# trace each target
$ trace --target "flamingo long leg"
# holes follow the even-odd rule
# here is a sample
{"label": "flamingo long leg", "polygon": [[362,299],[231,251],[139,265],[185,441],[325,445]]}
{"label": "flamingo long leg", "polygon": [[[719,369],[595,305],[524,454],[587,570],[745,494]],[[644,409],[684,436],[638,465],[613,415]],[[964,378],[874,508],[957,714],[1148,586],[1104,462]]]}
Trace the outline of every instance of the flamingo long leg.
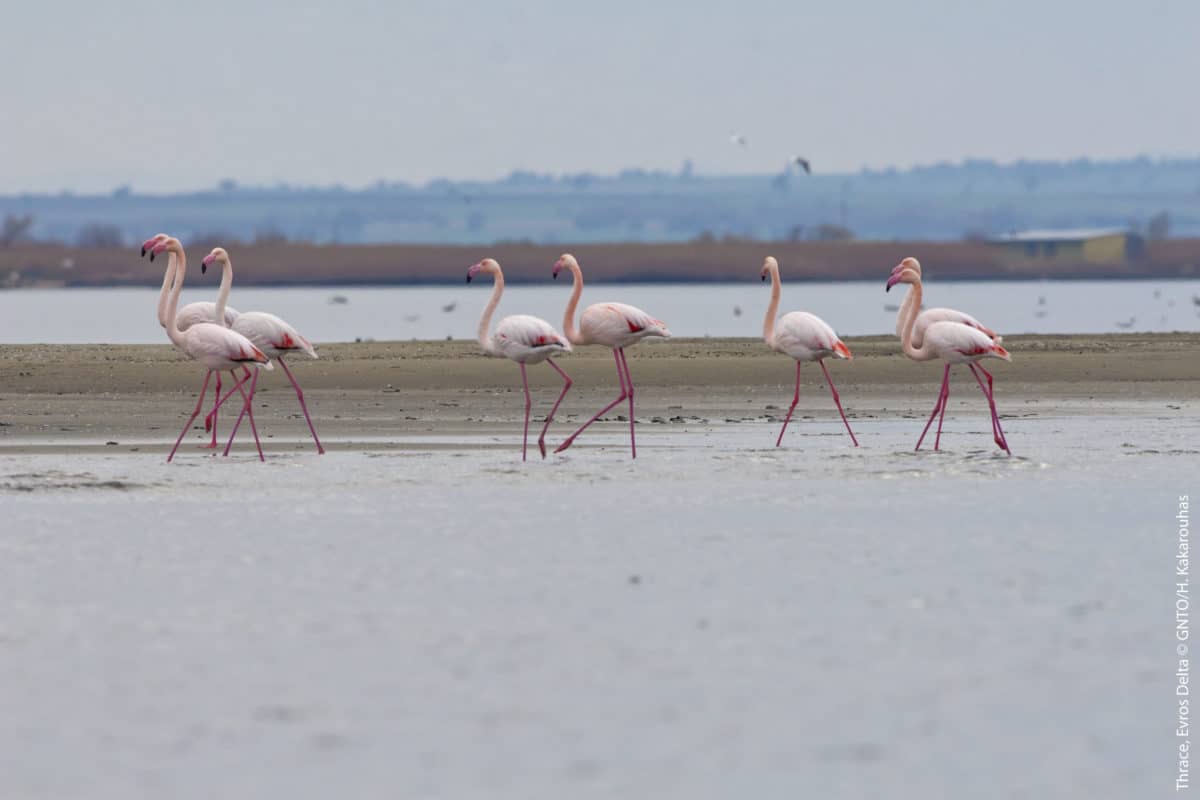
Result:
{"label": "flamingo long leg", "polygon": [[945,413],[948,405],[949,384],[948,380],[944,382],[941,392],[941,396],[940,403],[941,407],[938,419],[938,424],[935,439],[935,451],[939,450],[940,444],[940,435],[942,430]]}
{"label": "flamingo long leg", "polygon": [[782,439],[787,428],[795,408],[798,403],[800,388],[800,373],[801,361],[796,361],[796,379],[795,390],[793,400],[789,408],[782,427],[777,439],[776,447],[781,446]]}
{"label": "flamingo long leg", "polygon": [[213,398],[213,408],[209,415],[205,416],[205,430],[211,430],[212,434],[211,442],[208,444],[200,445],[201,448],[210,449],[215,449],[217,446],[217,413],[220,405],[221,389],[221,372],[217,370],[216,377],[215,388]]}
{"label": "flamingo long leg", "polygon": [[998,417],[993,394],[984,386],[983,381],[979,374],[974,371],[975,365],[971,365],[973,374],[974,374],[980,387],[988,401],[995,431],[998,435],[995,442],[1006,451],[1011,456],[1011,451],[1007,444],[1006,438],[1003,433]]}
{"label": "flamingo long leg", "polygon": [[548,415],[543,426],[541,433],[538,439],[538,444],[542,457],[545,458],[546,450],[544,441],[547,430],[553,419],[555,414],[567,392],[572,385],[573,381],[563,370],[554,363],[552,359],[547,359],[546,363],[561,375],[564,381],[563,389]]}
{"label": "flamingo long leg", "polygon": [[302,410],[304,414],[311,433],[314,439],[319,454],[324,454],[325,450],[321,444],[306,406],[303,392],[287,365],[282,355],[275,359],[283,368],[294,388]]}
{"label": "flamingo long leg", "polygon": [[[818,361],[824,373],[835,403],[855,447],[859,446],[856,438],[847,419],[841,404],[839,395],[823,360]],[[797,362],[798,367],[800,362]]]}
{"label": "flamingo long leg", "polygon": [[634,413],[634,387],[626,356],[622,347],[616,351],[619,355],[621,364],[624,370],[629,403],[629,415],[631,446],[631,457],[636,459],[636,448],[634,428],[635,424]]}
{"label": "flamingo long leg", "polygon": [[564,451],[573,443],[574,439],[593,423],[625,399],[627,394],[624,377],[622,373],[620,358],[618,351],[614,349],[614,356],[616,363],[619,381],[621,385],[621,392],[617,398],[598,412],[567,438],[555,449],[556,453]]}
{"label": "flamingo long leg", "polygon": [[949,379],[950,363],[945,366],[942,385],[939,391],[937,402],[929,419],[917,443],[915,450],[919,451],[922,442],[935,417],[943,407]]}
{"label": "flamingo long leg", "polygon": [[[234,426],[222,456],[228,456],[235,437],[243,416],[247,416],[261,461],[265,461],[257,432],[253,414],[252,405],[256,388],[257,379],[259,370],[255,368],[251,383],[248,396],[242,391],[242,395],[244,400],[242,412]],[[230,372],[236,379],[236,373]]]}
{"label": "flamingo long leg", "polygon": [[[235,393],[246,383],[250,381],[252,377],[251,371],[248,367],[243,367],[243,375],[238,380],[234,387],[229,390],[217,403],[217,407],[223,406],[228,399]],[[214,412],[210,412],[206,419],[206,429],[207,431],[209,421],[213,419]]]}
{"label": "flamingo long leg", "polygon": [[531,402],[530,394],[527,379],[527,372],[525,363],[519,363],[523,386],[525,399],[524,412],[524,421],[522,455],[522,460],[525,461],[526,457],[528,430]]}
{"label": "flamingo long leg", "polygon": [[[978,369],[986,377],[988,386],[987,393],[994,403],[993,375],[980,364],[977,363],[972,365],[972,369]],[[998,428],[998,418],[993,416],[992,421],[993,437],[996,444],[1001,447],[1007,449],[1006,439]]]}
{"label": "flamingo long leg", "polygon": [[180,434],[174,446],[168,456],[167,463],[171,462],[182,440],[199,414],[201,410],[209,381],[212,375],[213,369],[206,372],[198,400],[195,408]]}

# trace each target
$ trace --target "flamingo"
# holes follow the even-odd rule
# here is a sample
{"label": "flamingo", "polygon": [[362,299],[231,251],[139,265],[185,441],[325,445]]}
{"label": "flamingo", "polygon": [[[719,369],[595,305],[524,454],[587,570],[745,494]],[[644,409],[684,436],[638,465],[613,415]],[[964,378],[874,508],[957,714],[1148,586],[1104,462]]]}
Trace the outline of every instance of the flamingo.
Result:
{"label": "flamingo", "polygon": [[[236,382],[237,376],[234,370],[252,363],[269,370],[273,368],[268,357],[247,338],[224,327],[211,323],[195,323],[184,332],[177,327],[178,300],[186,274],[186,256],[178,239],[170,237],[153,243],[151,252],[158,255],[167,250],[176,256],[172,279],[174,283],[165,313],[166,330],[172,342],[191,358],[201,362],[207,369],[196,406],[166,460],[171,461],[185,435],[200,412],[209,380],[213,373],[228,370]],[[256,368],[248,397],[243,391],[244,412],[249,414],[251,425],[260,459],[264,459],[254,423],[251,400],[257,376]],[[168,271],[172,270],[170,258]]]}
{"label": "flamingo", "polygon": [[[913,333],[912,342],[915,347],[921,347],[926,329],[935,322],[942,321],[957,322],[979,330],[997,343],[1002,342],[1002,337],[970,315],[953,309],[945,308],[933,308],[921,311],[917,317]],[[921,265],[916,258],[906,256],[892,271],[891,276],[895,277],[903,270],[908,269],[915,273],[914,287],[919,289],[921,285]],[[897,320],[896,333],[898,337],[903,337],[902,326],[910,303],[917,299],[916,306],[920,310],[920,291],[915,292],[910,290],[900,308]]]}
{"label": "flamingo", "polygon": [[[176,324],[178,330],[185,331],[197,322],[216,322],[215,303],[206,301],[191,303],[178,310]],[[176,257],[173,252],[168,251],[168,268],[165,273],[158,303],[158,317],[161,327],[166,328],[166,311]],[[217,372],[214,393],[214,410],[205,418],[206,430],[211,429],[212,435],[210,443],[199,446],[203,448],[217,448],[216,411],[221,402],[221,373]],[[168,234],[160,233],[143,243],[141,253],[143,257],[149,252],[151,261],[154,261],[154,245],[169,238]],[[238,312],[230,307],[225,310],[226,327],[230,327]]]}
{"label": "flamingo", "polygon": [[570,254],[563,254],[552,268],[555,279],[563,268],[569,270],[573,277],[573,290],[564,313],[563,329],[569,342],[576,345],[599,344],[613,349],[621,392],[617,398],[586,422],[559,445],[555,452],[565,451],[580,433],[623,400],[628,398],[631,447],[631,457],[636,459],[636,447],[634,429],[634,387],[623,349],[647,337],[671,337],[665,324],[636,307],[619,303],[601,303],[590,305],[581,314],[577,330],[574,317],[583,287],[582,273],[576,258]]}
{"label": "flamingo", "polygon": [[563,377],[563,388],[545,421],[537,442],[543,459],[547,455],[544,440],[548,428],[559,406],[572,384],[571,378],[552,360],[554,356],[572,351],[571,345],[551,324],[537,317],[526,315],[516,315],[505,317],[496,325],[495,332],[489,335],[490,322],[504,289],[504,277],[499,263],[489,257],[469,267],[466,278],[467,284],[480,273],[493,275],[494,287],[479,322],[478,339],[484,352],[490,355],[506,357],[519,364],[525,396],[525,409],[522,460],[526,460],[527,441],[531,401],[525,365],[545,362]]}
{"label": "flamingo", "polygon": [[[280,364],[293,386],[319,454],[324,454],[325,450],[321,444],[306,406],[303,391],[285,361],[285,356],[301,352],[314,359],[319,358],[311,343],[290,325],[279,317],[265,312],[239,312],[232,323],[227,322],[226,326],[248,339],[272,360]],[[202,275],[212,263],[219,263],[222,269],[222,276],[217,300],[213,309],[213,319],[228,319],[227,302],[233,279],[231,260],[226,250],[217,246],[201,262]],[[227,456],[242,419],[246,412],[244,407],[235,424],[224,452]],[[232,394],[232,390],[224,398],[220,398],[210,415],[213,420],[214,436],[217,408]],[[244,383],[250,375],[244,375],[239,384]],[[252,387],[251,400],[255,391]]]}
{"label": "flamingo", "polygon": [[767,256],[761,271],[761,277],[764,282],[770,276],[772,284],[771,297],[763,323],[763,337],[769,347],[796,360],[796,381],[795,392],[777,440],[776,447],[781,446],[782,439],[799,399],[801,363],[815,361],[821,366],[835,403],[855,447],[858,443],[841,406],[839,395],[823,360],[830,357],[849,360],[853,358],[850,350],[829,325],[817,316],[807,312],[790,312],[776,319],[781,293],[781,284],[778,262],[774,257]]}
{"label": "flamingo", "polygon": [[[995,405],[992,375],[976,362],[984,358],[993,357],[1011,361],[1011,356],[996,337],[977,323],[973,325],[949,319],[934,320],[925,327],[923,342],[917,346],[913,341],[921,302],[922,290],[919,272],[901,262],[901,268],[894,269],[886,285],[887,290],[898,283],[910,284],[909,295],[902,306],[897,326],[905,354],[913,360],[924,361],[939,358],[946,362],[941,386],[936,404],[916,446],[918,451],[935,415],[940,418],[935,441],[935,451],[939,449],[941,429],[948,397],[950,368],[956,364],[967,364],[989,404],[991,415],[994,442],[1011,456],[1011,451],[1002,430]],[[949,314],[957,314],[972,319],[967,315],[948,309],[936,309]],[[988,378],[985,386],[981,371]]]}

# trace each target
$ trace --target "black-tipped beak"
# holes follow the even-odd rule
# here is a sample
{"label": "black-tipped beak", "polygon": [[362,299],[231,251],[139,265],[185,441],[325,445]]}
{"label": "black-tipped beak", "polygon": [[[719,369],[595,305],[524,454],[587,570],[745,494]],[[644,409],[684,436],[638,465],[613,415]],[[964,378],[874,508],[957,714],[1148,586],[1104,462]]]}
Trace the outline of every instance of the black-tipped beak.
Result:
{"label": "black-tipped beak", "polygon": [[761,277],[761,281],[764,282],[765,282],[766,278],[766,275],[762,275]]}
{"label": "black-tipped beak", "polygon": [[557,272],[556,272],[552,274],[553,279],[557,280],[558,274]]}
{"label": "black-tipped beak", "polygon": [[892,287],[892,283],[891,285],[890,283],[885,286],[885,293],[888,293]]}
{"label": "black-tipped beak", "polygon": [[467,284],[471,283],[472,278],[470,274],[469,273],[466,277],[466,282]]}
{"label": "black-tipped beak", "polygon": [[201,271],[202,275],[206,274],[207,265],[203,262],[201,264]]}
{"label": "black-tipped beak", "polygon": [[146,249],[147,248],[143,247],[141,249],[141,257],[145,257],[146,253]]}
{"label": "black-tipped beak", "polygon": [[151,250],[149,259],[152,263],[153,262],[155,257],[155,253]]}

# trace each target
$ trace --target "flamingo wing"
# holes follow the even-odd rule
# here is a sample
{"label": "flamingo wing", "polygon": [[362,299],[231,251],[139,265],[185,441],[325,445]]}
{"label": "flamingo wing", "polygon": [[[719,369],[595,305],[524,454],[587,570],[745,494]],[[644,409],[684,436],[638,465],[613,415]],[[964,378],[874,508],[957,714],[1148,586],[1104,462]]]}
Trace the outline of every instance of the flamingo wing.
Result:
{"label": "flamingo wing", "polygon": [[267,369],[272,369],[269,359],[265,353],[246,337],[228,328],[211,323],[197,323],[185,332],[185,351],[189,356],[214,369],[228,368],[228,364],[249,363],[261,364]]}
{"label": "flamingo wing", "polygon": [[275,355],[298,351],[302,351],[314,359],[318,357],[315,350],[309,341],[284,320],[272,314],[261,312],[247,312],[239,315],[233,326],[234,330],[243,335],[265,352]]}
{"label": "flamingo wing", "polygon": [[986,357],[994,357],[1011,360],[1008,351],[982,331],[968,325],[951,321],[941,321],[931,324],[925,333],[926,342],[934,348],[941,358],[952,363],[960,363]]}
{"label": "flamingo wing", "polygon": [[841,358],[852,358],[850,351],[837,335],[833,328],[822,319],[808,312],[791,312],[779,318],[775,328],[775,348],[801,360],[807,360],[825,357],[830,354],[835,354]]}
{"label": "flamingo wing", "polygon": [[567,351],[571,350],[569,342],[548,321],[529,315],[513,315],[503,319],[497,324],[494,335],[498,339],[507,340],[528,348],[557,347]]}

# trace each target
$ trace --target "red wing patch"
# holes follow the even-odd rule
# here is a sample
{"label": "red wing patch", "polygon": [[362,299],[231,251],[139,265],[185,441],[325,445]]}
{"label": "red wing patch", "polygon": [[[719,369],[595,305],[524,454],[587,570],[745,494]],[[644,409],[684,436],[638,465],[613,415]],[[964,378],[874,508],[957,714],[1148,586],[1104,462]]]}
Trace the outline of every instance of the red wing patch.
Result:
{"label": "red wing patch", "polygon": [[277,345],[278,349],[284,350],[293,349],[295,348],[295,342],[289,334],[285,332],[282,336],[279,344]]}
{"label": "red wing patch", "polygon": [[626,320],[628,328],[631,333],[636,333],[641,331],[645,329],[645,326],[639,325],[632,320],[627,318]]}

